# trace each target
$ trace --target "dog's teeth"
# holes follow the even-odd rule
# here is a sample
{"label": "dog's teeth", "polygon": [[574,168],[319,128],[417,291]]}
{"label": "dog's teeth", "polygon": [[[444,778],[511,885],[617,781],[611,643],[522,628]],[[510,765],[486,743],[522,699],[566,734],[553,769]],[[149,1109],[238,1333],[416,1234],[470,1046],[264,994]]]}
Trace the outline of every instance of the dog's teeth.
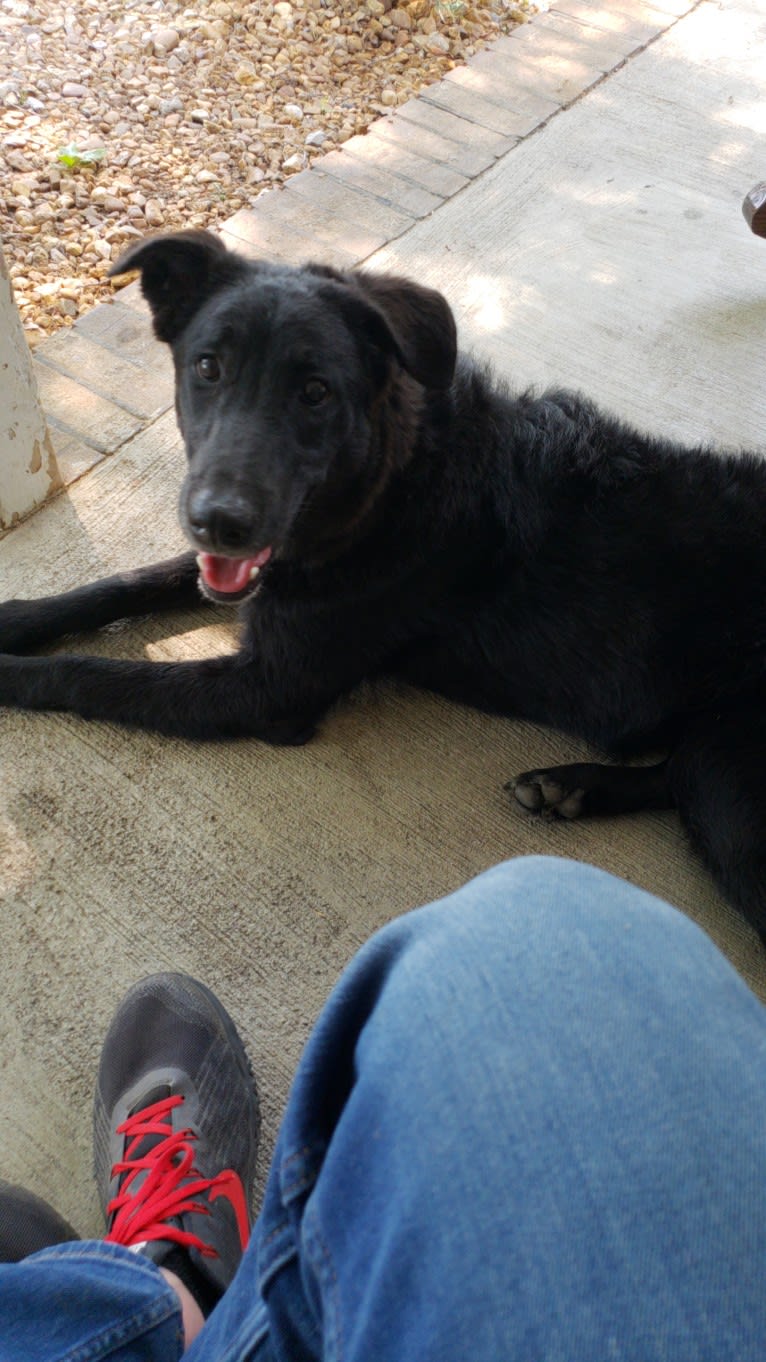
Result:
{"label": "dog's teeth", "polygon": [[203,568],[203,561],[202,554],[200,553],[196,555],[196,562],[200,570],[204,569]]}
{"label": "dog's teeth", "polygon": [[260,570],[259,566],[255,565],[250,569],[249,576],[249,580],[252,581],[258,574]]}

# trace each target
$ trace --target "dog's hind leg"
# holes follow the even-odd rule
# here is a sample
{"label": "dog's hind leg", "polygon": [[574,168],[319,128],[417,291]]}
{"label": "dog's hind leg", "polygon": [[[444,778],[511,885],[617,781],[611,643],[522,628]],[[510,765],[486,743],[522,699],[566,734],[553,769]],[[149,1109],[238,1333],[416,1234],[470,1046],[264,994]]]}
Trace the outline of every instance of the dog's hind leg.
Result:
{"label": "dog's hind leg", "polygon": [[762,704],[752,704],[733,711],[705,715],[691,724],[668,762],[668,783],[687,833],[725,895],[743,913],[766,943],[766,713]]}
{"label": "dog's hind leg", "polygon": [[24,654],[69,634],[93,630],[119,619],[144,615],[204,603],[198,588],[198,569],[194,553],[188,552],[163,563],[116,575],[59,595],[30,600],[13,600],[0,604],[0,654]]}
{"label": "dog's hind leg", "polygon": [[505,788],[511,792],[516,801],[527,811],[570,819],[592,815],[615,815],[651,809],[666,809],[672,807],[674,802],[667,782],[667,761],[655,765],[630,767],[590,763],[579,763],[527,772],[508,782]]}

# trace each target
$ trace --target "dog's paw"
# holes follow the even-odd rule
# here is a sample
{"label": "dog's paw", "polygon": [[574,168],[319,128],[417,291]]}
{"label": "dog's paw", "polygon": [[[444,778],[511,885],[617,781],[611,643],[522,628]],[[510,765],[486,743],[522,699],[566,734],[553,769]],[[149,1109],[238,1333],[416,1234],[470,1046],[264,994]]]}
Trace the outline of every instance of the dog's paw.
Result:
{"label": "dog's paw", "polygon": [[505,787],[526,811],[552,817],[571,819],[577,818],[583,811],[585,789],[562,779],[562,769],[527,772],[508,782]]}
{"label": "dog's paw", "polygon": [[275,721],[259,728],[256,735],[260,740],[275,746],[302,746],[309,742],[316,732],[316,725],[310,720],[296,718],[291,720]]}
{"label": "dog's paw", "polygon": [[0,653],[9,654],[23,653],[32,641],[30,626],[31,603],[19,599],[0,603]]}

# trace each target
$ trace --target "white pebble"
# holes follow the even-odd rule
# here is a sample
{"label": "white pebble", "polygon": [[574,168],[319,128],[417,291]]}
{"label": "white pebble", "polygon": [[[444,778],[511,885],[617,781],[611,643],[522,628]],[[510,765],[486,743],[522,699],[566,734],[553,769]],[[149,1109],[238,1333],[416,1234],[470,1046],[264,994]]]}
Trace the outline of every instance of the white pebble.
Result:
{"label": "white pebble", "polygon": [[171,27],[163,27],[157,29],[152,32],[151,37],[155,52],[161,52],[168,53],[178,46],[180,40],[180,36],[177,30]]}

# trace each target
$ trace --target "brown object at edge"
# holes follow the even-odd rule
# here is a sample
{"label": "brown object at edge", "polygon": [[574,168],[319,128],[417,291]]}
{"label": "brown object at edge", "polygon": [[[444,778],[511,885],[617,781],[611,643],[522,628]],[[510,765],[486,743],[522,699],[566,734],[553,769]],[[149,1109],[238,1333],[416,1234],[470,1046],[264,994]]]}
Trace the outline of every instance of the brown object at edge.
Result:
{"label": "brown object at edge", "polygon": [[743,215],[754,234],[766,238],[766,182],[761,182],[754,186],[746,196],[742,206]]}

